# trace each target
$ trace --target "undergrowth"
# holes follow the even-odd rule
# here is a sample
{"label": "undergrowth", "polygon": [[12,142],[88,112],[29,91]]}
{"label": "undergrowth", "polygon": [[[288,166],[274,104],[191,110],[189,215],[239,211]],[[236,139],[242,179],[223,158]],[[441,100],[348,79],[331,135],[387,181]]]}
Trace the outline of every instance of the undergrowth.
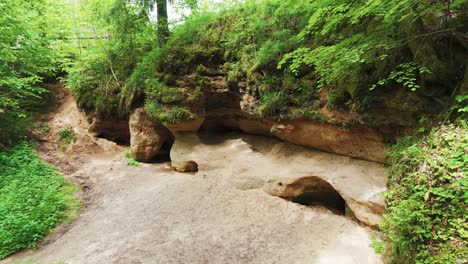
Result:
{"label": "undergrowth", "polygon": [[65,128],[61,130],[59,134],[60,136],[60,140],[67,144],[73,143],[72,142],[75,138],[76,137],[74,133],[69,129],[67,128]]}
{"label": "undergrowth", "polygon": [[63,128],[65,129],[60,130],[59,135],[59,148],[63,150],[65,150],[67,146],[73,142],[76,137],[76,136],[72,130],[68,128]]}
{"label": "undergrowth", "polygon": [[390,162],[389,190],[386,195],[386,199],[389,213],[381,227],[388,238],[391,245],[391,255],[394,263],[466,263],[468,256],[467,244],[468,238],[467,206],[468,202],[468,124],[462,120],[456,124],[444,125],[435,128],[427,135],[421,138],[411,137],[400,140],[398,144],[393,147],[389,154]]}
{"label": "undergrowth", "polygon": [[28,143],[21,143],[13,147],[0,152],[0,260],[21,249],[34,247],[61,222],[71,220],[77,214],[79,203],[72,194],[78,189],[58,173],[57,169],[42,162]]}
{"label": "undergrowth", "polygon": [[141,165],[141,163],[136,160],[132,155],[130,151],[131,150],[125,150],[124,154],[124,158],[125,157],[127,161],[127,165],[129,166],[136,167]]}

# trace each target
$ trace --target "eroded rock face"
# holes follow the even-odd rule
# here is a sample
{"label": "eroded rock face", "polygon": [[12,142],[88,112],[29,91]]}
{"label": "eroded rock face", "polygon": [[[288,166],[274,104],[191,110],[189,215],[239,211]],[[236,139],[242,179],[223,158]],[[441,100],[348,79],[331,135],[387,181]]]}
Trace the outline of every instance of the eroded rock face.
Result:
{"label": "eroded rock face", "polygon": [[[382,193],[373,194],[369,197],[362,199],[358,196],[347,194],[346,187],[340,184],[332,185],[320,177],[314,176],[308,176],[294,179],[282,180],[271,179],[263,186],[263,190],[267,193],[273,196],[277,196],[295,202],[306,205],[321,205],[341,211],[347,215],[353,215],[361,222],[367,225],[375,227],[382,221],[382,216],[385,212],[385,204]],[[351,213],[346,211],[351,209]]]}
{"label": "eroded rock face", "polygon": [[166,125],[167,127],[174,135],[181,132],[196,132],[198,131],[205,120],[205,118],[203,117],[199,117],[192,120],[182,122],[178,123],[168,124]]}
{"label": "eroded rock face", "polygon": [[144,109],[145,108],[137,108],[130,116],[129,122],[131,153],[135,158],[137,160],[141,162],[150,162],[159,152],[165,145],[172,145],[174,141],[174,138],[169,130],[164,126],[161,123],[151,120]]}
{"label": "eroded rock face", "polygon": [[263,119],[235,118],[226,118],[210,122],[213,123],[217,122],[219,125],[229,129],[235,129],[240,130],[246,133],[260,135],[275,137],[284,141],[311,148],[370,161],[374,161],[384,163],[387,149],[382,136],[374,130],[363,127],[355,127],[347,129],[334,125],[307,120],[295,120],[282,123],[271,120]]}

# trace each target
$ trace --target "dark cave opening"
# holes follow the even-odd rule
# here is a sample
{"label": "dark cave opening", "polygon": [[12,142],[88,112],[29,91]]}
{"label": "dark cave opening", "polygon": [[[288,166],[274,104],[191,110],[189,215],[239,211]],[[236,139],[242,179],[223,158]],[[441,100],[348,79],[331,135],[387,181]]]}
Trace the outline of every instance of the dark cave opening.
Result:
{"label": "dark cave opening", "polygon": [[326,192],[305,192],[291,199],[292,202],[308,206],[322,206],[328,208],[334,212],[340,215],[345,215],[346,208],[346,204],[344,200],[338,193]]}
{"label": "dark cave opening", "polygon": [[297,190],[297,191],[293,193],[299,193],[299,194],[291,198],[291,203],[292,202],[307,206],[321,206],[330,209],[333,213],[341,215],[347,215],[347,206],[345,201],[342,196],[338,193],[332,185],[318,177],[305,177],[291,184],[288,184],[287,188],[293,188]]}

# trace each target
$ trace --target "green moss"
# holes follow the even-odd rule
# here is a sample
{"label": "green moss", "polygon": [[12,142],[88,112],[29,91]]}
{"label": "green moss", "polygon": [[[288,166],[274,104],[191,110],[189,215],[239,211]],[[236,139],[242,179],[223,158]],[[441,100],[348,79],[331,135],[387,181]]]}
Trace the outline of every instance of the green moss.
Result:
{"label": "green moss", "polygon": [[165,110],[161,105],[156,102],[147,102],[145,105],[145,109],[150,117],[163,123],[164,124],[177,123],[189,120],[193,118],[193,114],[186,108],[177,106],[172,106]]}
{"label": "green moss", "polygon": [[162,87],[160,91],[159,92],[159,96],[158,96],[161,102],[165,104],[172,104],[180,102],[182,102],[186,99],[186,95],[179,88],[171,87]]}

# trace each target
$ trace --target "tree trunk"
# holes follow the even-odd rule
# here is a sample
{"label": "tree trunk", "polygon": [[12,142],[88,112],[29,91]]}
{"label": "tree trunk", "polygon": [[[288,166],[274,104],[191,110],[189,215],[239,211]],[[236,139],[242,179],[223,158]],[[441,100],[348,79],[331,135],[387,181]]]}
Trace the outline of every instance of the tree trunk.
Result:
{"label": "tree trunk", "polygon": [[159,48],[162,48],[166,43],[169,34],[168,23],[167,5],[167,1],[165,0],[158,0],[156,1],[157,7],[157,18],[158,42]]}

